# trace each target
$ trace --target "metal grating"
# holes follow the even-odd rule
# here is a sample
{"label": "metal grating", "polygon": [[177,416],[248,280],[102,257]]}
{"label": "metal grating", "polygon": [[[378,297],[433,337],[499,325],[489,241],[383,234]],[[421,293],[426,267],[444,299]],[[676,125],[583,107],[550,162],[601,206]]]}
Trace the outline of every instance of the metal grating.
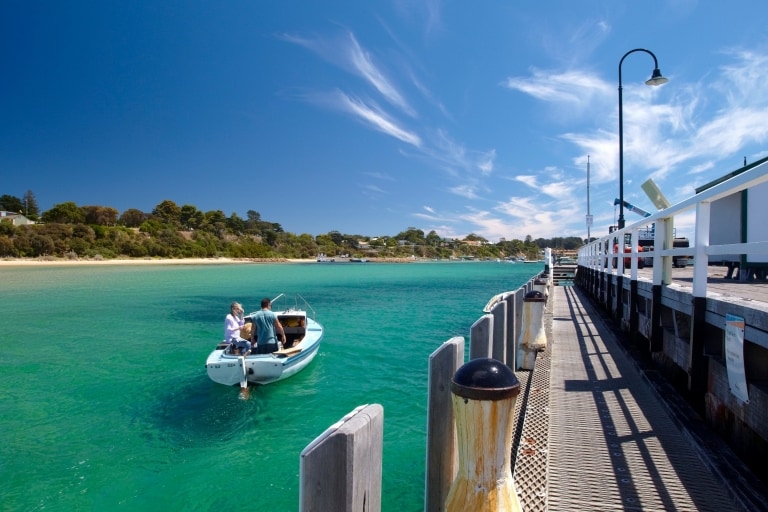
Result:
{"label": "metal grating", "polygon": [[[550,357],[537,358],[531,389],[537,386],[535,373],[539,370],[539,360],[549,359],[547,377],[551,377],[548,390],[549,415],[542,414],[547,420],[548,440],[543,444],[548,449],[543,461],[548,469],[544,482],[546,507],[531,498],[541,487],[538,467],[534,469],[518,453],[515,477],[524,510],[574,511],[599,510],[648,510],[735,511],[744,509],[731,500],[724,484],[716,478],[666,410],[659,397],[619,346],[612,332],[598,320],[599,316],[587,301],[582,302],[579,290],[573,287],[555,287],[553,291],[552,337],[548,347]],[[545,420],[536,413],[539,406],[530,392],[525,417],[524,436],[541,430],[527,424]],[[537,474],[532,479],[525,475],[529,470]],[[520,488],[528,485],[536,486],[533,490]],[[526,448],[521,444],[520,453]]]}
{"label": "metal grating", "polygon": [[547,475],[548,455],[550,356],[552,339],[551,327],[552,305],[554,301],[549,299],[545,310],[544,319],[548,342],[545,350],[537,354],[533,371],[523,371],[515,372],[523,387],[523,378],[526,384],[524,400],[519,400],[517,405],[524,404],[523,416],[516,417],[518,427],[512,448],[514,465],[512,469],[517,492],[521,507],[524,511],[547,511]]}

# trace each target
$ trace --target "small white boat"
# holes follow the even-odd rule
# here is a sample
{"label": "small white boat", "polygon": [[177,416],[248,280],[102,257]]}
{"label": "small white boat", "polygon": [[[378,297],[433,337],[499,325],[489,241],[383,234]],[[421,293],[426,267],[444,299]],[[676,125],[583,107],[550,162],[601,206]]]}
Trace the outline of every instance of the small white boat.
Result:
{"label": "small white boat", "polygon": [[[231,386],[238,385],[245,388],[248,383],[259,384],[268,384],[285,379],[299,372],[311,362],[318,352],[323,336],[323,326],[315,320],[316,314],[303,297],[296,295],[294,304],[284,308],[275,302],[285,298],[282,293],[272,301],[273,309],[283,326],[286,337],[285,346],[276,352],[269,354],[251,354],[244,356],[232,352],[232,346],[222,340],[209,355],[206,362],[207,375],[215,382]],[[254,312],[245,316],[246,324],[253,323]]]}

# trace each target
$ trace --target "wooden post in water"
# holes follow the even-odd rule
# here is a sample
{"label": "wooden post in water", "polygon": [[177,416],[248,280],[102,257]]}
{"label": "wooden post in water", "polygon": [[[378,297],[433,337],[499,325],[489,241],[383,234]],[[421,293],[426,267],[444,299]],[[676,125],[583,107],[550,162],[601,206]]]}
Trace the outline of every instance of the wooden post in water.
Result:
{"label": "wooden post in water", "polygon": [[520,391],[520,385],[513,371],[502,362],[488,358],[471,360],[456,371],[451,387],[459,450],[459,465],[458,472],[447,498],[445,510],[449,512],[517,512],[521,510],[511,471],[511,442],[514,429],[513,421],[516,398]]}
{"label": "wooden post in water", "polygon": [[492,335],[494,327],[494,317],[490,314],[486,314],[479,318],[470,328],[470,348],[469,359],[483,358],[487,358],[491,356],[492,340]]}
{"label": "wooden post in water", "polygon": [[464,361],[464,337],[454,337],[444,343],[430,355],[429,362],[427,420],[427,444],[425,494],[424,508],[425,512],[441,512],[457,470],[458,464],[457,445],[451,397],[451,379]]}
{"label": "wooden post in water", "polygon": [[383,407],[377,403],[358,407],[329,428],[312,442],[300,453],[300,485],[299,512],[381,512],[382,455],[383,439]]}
{"label": "wooden post in water", "polygon": [[519,309],[519,288],[517,292],[511,292],[504,296],[504,300],[507,305],[507,312],[506,316],[507,320],[506,339],[506,358],[504,362],[513,370],[516,368],[516,347],[517,333],[519,329],[519,323],[517,320]]}
{"label": "wooden post in water", "polygon": [[506,316],[507,314],[507,305],[504,299],[496,303],[491,310],[491,314],[493,318],[492,344],[490,357],[505,362],[507,358],[506,354],[507,322]]}

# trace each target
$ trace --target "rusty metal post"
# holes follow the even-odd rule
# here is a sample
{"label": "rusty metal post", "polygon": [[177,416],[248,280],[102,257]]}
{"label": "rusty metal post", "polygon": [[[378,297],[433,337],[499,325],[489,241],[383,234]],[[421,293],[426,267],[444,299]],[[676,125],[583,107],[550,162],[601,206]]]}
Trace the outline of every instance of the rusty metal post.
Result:
{"label": "rusty metal post", "polygon": [[491,358],[470,360],[456,371],[451,385],[453,408],[456,424],[459,455],[459,466],[457,474],[447,498],[445,510],[449,512],[520,512],[521,508],[511,471],[511,446],[515,403],[520,390],[520,384],[513,371],[502,362]]}
{"label": "rusty metal post", "polygon": [[520,368],[528,370],[533,370],[537,352],[545,349],[547,341],[544,326],[544,310],[547,298],[540,291],[534,290],[526,293],[523,302],[522,329],[518,343],[519,351],[517,360]]}

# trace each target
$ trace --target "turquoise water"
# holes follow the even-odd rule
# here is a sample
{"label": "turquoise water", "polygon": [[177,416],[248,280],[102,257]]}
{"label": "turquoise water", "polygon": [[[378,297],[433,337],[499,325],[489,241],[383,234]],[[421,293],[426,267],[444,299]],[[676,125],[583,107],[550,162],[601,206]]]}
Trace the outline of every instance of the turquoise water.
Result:
{"label": "turquoise water", "polygon": [[[428,357],[440,344],[454,336],[468,337],[469,329],[493,294],[518,288],[542,269],[538,266],[490,262],[406,264],[325,264],[37,267],[0,269],[0,351],[3,367],[0,377],[0,511],[140,510],[194,510],[233,509],[297,511],[300,451],[332,424],[359,405],[377,403],[384,407],[383,511],[420,511],[423,505]],[[204,368],[205,358],[222,336],[224,318],[233,299],[242,302],[247,312],[257,309],[261,297],[299,293],[311,303],[326,331],[319,355],[307,369],[286,381],[253,389],[246,401],[237,390],[209,381]]]}

